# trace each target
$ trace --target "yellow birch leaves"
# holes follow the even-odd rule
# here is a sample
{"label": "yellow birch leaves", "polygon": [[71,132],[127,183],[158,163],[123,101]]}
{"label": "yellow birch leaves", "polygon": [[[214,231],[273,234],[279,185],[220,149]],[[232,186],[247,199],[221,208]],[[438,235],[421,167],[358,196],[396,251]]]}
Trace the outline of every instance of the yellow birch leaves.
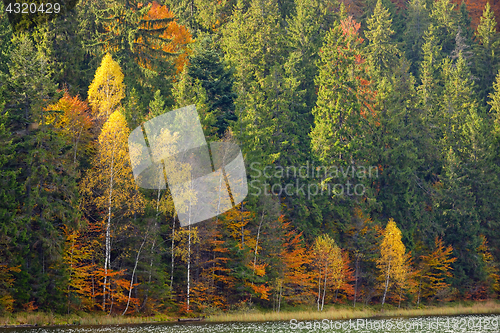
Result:
{"label": "yellow birch leaves", "polygon": [[385,294],[389,286],[389,282],[394,283],[399,287],[405,286],[407,281],[408,269],[406,262],[405,253],[406,249],[401,239],[401,232],[392,218],[388,222],[388,223],[384,232],[382,241],[380,248],[381,257],[377,261],[377,266],[380,271],[380,278],[384,281],[385,287]]}
{"label": "yellow birch leaves", "polygon": [[108,52],[104,57],[99,68],[97,70],[94,78],[89,88],[88,95],[88,99],[94,114],[97,118],[102,118],[106,119],[110,115],[117,109],[125,95],[124,91],[125,87],[123,83],[124,76],[120,67],[117,62],[114,61]]}
{"label": "yellow birch leaves", "polygon": [[93,202],[95,206],[103,210],[108,208],[111,203],[113,210],[117,209],[126,211],[127,216],[142,209],[143,205],[143,201],[141,197],[137,195],[136,186],[132,174],[128,152],[128,138],[129,130],[125,119],[120,111],[115,111],[110,115],[108,120],[104,124],[98,139],[97,153],[94,159],[92,168],[85,179],[82,184],[82,190],[87,198],[93,198]]}

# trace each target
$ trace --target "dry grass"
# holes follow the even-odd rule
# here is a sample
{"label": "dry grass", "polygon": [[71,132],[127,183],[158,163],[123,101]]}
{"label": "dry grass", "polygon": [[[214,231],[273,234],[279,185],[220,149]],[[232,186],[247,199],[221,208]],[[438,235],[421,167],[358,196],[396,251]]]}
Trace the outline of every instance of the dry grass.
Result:
{"label": "dry grass", "polygon": [[110,316],[98,314],[89,314],[83,313],[80,315],[76,314],[66,315],[55,315],[51,313],[37,312],[23,312],[10,315],[11,316],[0,317],[0,327],[5,327],[23,325],[50,326],[63,325],[102,325],[125,324],[151,323],[156,322],[172,321],[176,318],[164,315],[158,315],[149,317],[129,316]]}
{"label": "dry grass", "polygon": [[[382,317],[414,317],[460,315],[473,314],[500,314],[500,303],[492,301],[466,304],[448,304],[440,306],[430,306],[418,309],[400,309],[394,308],[382,310],[375,307],[361,307],[357,308],[343,307],[331,307],[322,312],[318,312],[312,307],[305,310],[274,312],[260,312],[254,309],[230,313],[217,314],[209,317],[206,321],[217,322],[254,322],[277,321],[288,321],[292,319],[296,319],[301,321],[326,319],[335,320]],[[55,315],[51,313],[37,312],[21,312],[4,317],[0,317],[0,327],[23,325],[51,326],[58,325],[103,325],[148,323],[174,321],[175,317],[164,315],[158,315],[151,317],[127,316],[110,316],[99,314],[93,314],[83,313],[67,315]]]}
{"label": "dry grass", "polygon": [[381,317],[409,317],[432,316],[464,315],[467,314],[500,314],[500,304],[492,301],[476,303],[469,305],[462,305],[428,307],[420,309],[401,309],[379,310],[371,308],[361,308],[357,309],[351,308],[336,308],[332,307],[322,312],[319,312],[313,309],[306,311],[302,311],[266,312],[247,312],[222,314],[211,316],[208,320],[214,322],[252,322],[275,321],[288,321],[292,319],[296,319],[301,321],[312,320],[320,320],[325,319],[336,320]]}

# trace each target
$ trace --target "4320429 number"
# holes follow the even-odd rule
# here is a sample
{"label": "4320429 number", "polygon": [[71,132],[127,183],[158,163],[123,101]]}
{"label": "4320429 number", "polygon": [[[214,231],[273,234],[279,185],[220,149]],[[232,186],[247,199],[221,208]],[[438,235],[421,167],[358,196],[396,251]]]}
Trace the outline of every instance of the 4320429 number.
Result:
{"label": "4320429 number", "polygon": [[59,3],[43,3],[39,4],[33,3],[10,3],[6,6],[5,11],[9,13],[20,14],[29,14],[29,13],[33,14],[38,13],[53,14],[53,13],[57,14],[61,11],[61,7]]}

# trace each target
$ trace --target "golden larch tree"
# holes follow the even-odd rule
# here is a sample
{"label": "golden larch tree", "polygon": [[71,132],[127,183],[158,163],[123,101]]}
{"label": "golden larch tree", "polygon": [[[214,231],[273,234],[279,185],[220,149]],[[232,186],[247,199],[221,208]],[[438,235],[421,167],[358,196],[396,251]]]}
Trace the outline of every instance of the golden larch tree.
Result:
{"label": "golden larch tree", "polygon": [[102,60],[101,64],[97,70],[88,91],[88,99],[95,117],[103,119],[105,121],[120,105],[121,101],[125,96],[125,87],[123,83],[124,76],[120,67],[117,62],[113,60],[111,54],[107,53]]}

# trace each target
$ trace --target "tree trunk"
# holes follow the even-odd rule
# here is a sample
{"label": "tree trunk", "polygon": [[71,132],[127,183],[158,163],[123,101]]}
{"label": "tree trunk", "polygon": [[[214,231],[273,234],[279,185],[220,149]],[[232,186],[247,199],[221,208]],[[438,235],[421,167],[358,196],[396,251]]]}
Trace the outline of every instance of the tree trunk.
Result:
{"label": "tree trunk", "polygon": [[357,256],[356,261],[356,265],[355,282],[354,296],[353,303],[353,307],[357,306],[356,305],[356,302],[358,286],[358,282],[359,266],[359,256]]}
{"label": "tree trunk", "polygon": [[326,264],[325,267],[325,273],[324,284],[322,300],[321,311],[323,311],[325,297],[326,293],[327,280],[328,268]]}
{"label": "tree trunk", "polygon": [[129,290],[128,298],[126,307],[123,313],[122,312],[122,316],[125,315],[125,314],[128,309],[131,297],[132,290],[133,288],[133,284],[135,273],[137,268],[138,262],[140,255],[142,249],[146,241],[148,234],[148,232],[146,232],[146,234],[140,247],[137,254],[134,267],[132,273]]}
{"label": "tree trunk", "polygon": [[110,168],[110,186],[109,190],[108,211],[108,217],[107,221],[106,230],[105,247],[106,245],[105,254],[105,265],[104,269],[105,277],[104,275],[103,294],[103,311],[105,311],[106,295],[106,286],[108,282],[107,279],[108,269],[110,266],[110,254],[111,250],[110,237],[111,217],[112,205],[113,183],[114,179],[114,151],[115,147],[113,145],[113,150]]}
{"label": "tree trunk", "polygon": [[255,274],[256,261],[256,258],[258,250],[258,245],[260,234],[261,226],[262,224],[265,211],[262,212],[261,220],[259,224],[258,231],[257,235],[255,248],[254,255],[253,270]]}
{"label": "tree trunk", "polygon": [[282,283],[280,280],[279,292],[278,307],[278,312],[280,312],[281,301],[282,297]]}
{"label": "tree trunk", "polygon": [[390,275],[390,260],[388,266],[386,279],[384,293],[382,303],[382,308],[384,305],[388,288],[389,279]]}
{"label": "tree trunk", "polygon": [[321,267],[319,268],[318,285],[318,291],[317,306],[317,310],[320,311],[320,307],[321,291]]}
{"label": "tree trunk", "polygon": [[171,251],[171,278],[170,285],[171,297],[172,299],[173,283],[174,265],[174,261],[175,257],[174,252],[174,245],[175,227],[175,216],[173,217],[172,232]]}
{"label": "tree trunk", "polygon": [[188,230],[188,249],[187,268],[187,309],[189,312],[190,300],[190,266],[191,246],[191,227],[189,223]]}

